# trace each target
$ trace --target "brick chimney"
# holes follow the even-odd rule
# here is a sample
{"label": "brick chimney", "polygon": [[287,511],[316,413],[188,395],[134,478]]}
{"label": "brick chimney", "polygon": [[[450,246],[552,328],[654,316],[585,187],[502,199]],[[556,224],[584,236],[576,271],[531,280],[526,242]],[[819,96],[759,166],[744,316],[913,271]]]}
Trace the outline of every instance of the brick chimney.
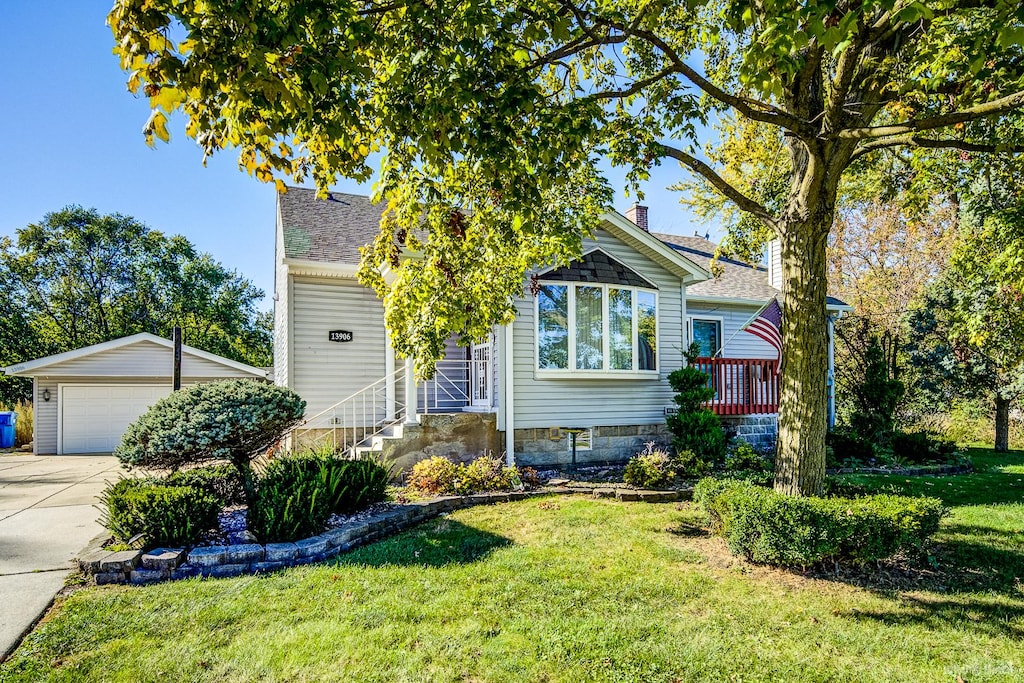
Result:
{"label": "brick chimney", "polygon": [[649,232],[648,215],[648,207],[637,203],[636,203],[626,211],[625,216],[636,225],[645,231]]}

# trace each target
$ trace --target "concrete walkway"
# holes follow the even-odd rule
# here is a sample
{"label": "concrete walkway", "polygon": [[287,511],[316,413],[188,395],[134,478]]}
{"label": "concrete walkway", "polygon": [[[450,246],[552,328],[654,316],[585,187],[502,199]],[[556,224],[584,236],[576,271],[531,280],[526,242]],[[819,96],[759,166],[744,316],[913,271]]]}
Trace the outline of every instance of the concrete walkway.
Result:
{"label": "concrete walkway", "polygon": [[0,457],[0,606],[0,662],[7,656],[21,637],[36,621],[62,587],[71,569],[70,560],[103,529],[97,521],[99,512],[94,505],[107,480],[120,477],[120,463],[111,456],[47,456],[18,455]]}

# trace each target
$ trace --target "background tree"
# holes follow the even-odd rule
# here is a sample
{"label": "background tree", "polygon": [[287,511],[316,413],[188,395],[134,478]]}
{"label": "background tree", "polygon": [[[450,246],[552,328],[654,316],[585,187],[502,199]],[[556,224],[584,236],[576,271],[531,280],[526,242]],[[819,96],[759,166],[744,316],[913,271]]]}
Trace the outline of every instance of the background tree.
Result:
{"label": "background tree", "polygon": [[[0,261],[0,297],[5,307],[4,314],[0,316],[0,368],[44,355],[26,310],[19,306],[13,279],[6,270],[4,262]],[[12,377],[0,373],[0,405],[10,407],[21,401],[31,401],[32,382],[30,378]]]}
{"label": "background tree", "polygon": [[[957,234],[958,203],[949,199],[957,187],[929,185],[930,200],[918,203],[912,199],[925,190],[909,183],[897,197],[886,198],[893,190],[878,183],[879,179],[857,177],[860,187],[846,197],[846,205],[839,213],[828,252],[829,290],[852,306],[854,310],[835,323],[837,409],[840,421],[852,427],[865,427],[862,437],[874,439],[880,431],[892,430],[899,408],[904,421],[913,421],[912,412],[920,402],[918,374],[905,352],[909,337],[907,316],[921,306],[925,290],[945,269]],[[899,176],[898,170],[887,164],[886,168]]]}
{"label": "background tree", "polygon": [[913,334],[910,347],[912,360],[932,386],[948,396],[977,397],[991,400],[995,408],[995,450],[1008,450],[1010,408],[1024,393],[1024,234],[1024,210],[1018,205],[994,211],[990,203],[995,197],[987,194],[983,204],[966,214],[961,239],[954,250],[948,270],[928,288],[924,307],[910,315]]}
{"label": "background tree", "polygon": [[238,273],[225,268],[180,236],[168,237],[125,215],[101,215],[95,210],[74,206],[46,215],[42,221],[18,230],[14,239],[0,240],[0,270],[8,311],[0,328],[0,333],[19,338],[3,350],[5,364],[60,352],[144,331],[169,338],[174,325],[182,326],[187,344],[257,366],[271,364],[272,328],[269,315],[256,309],[264,294]]}
{"label": "background tree", "polygon": [[[167,114],[182,111],[187,132],[210,154],[229,147],[240,149],[240,165],[263,180],[313,178],[323,191],[339,175],[367,179],[371,154],[381,152],[379,191],[389,204],[375,248],[364,255],[363,279],[380,292],[397,351],[429,367],[452,331],[474,338],[512,317],[512,297],[522,291],[525,269],[578,256],[581,234],[592,228],[611,195],[590,162],[597,153],[626,168],[631,182],[645,179],[653,165],[674,159],[772,231],[781,240],[784,338],[775,488],[788,493],[819,493],[823,485],[826,419],[826,248],[844,172],[851,164],[885,148],[953,148],[982,152],[1015,147],[976,122],[1013,113],[1024,103],[1020,41],[1024,33],[1020,5],[1001,2],[891,0],[806,2],[795,6],[733,0],[696,3],[661,0],[545,0],[451,3],[441,0],[196,3],[171,0],[118,0],[108,17],[130,90],[148,95],[153,111],[144,131],[150,140],[168,138]],[[700,125],[723,113],[779,130],[788,162],[785,196],[776,209],[735,185],[699,157]],[[378,271],[386,263],[395,277],[386,283]],[[421,253],[417,259],[403,258],[402,245]]]}

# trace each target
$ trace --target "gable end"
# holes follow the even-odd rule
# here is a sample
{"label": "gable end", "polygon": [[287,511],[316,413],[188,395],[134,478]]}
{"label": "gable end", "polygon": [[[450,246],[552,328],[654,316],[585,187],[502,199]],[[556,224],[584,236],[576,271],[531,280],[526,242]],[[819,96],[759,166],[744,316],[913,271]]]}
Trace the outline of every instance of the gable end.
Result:
{"label": "gable end", "polygon": [[580,259],[566,266],[538,274],[538,279],[549,281],[592,282],[656,289],[658,288],[636,272],[598,248],[587,253]]}

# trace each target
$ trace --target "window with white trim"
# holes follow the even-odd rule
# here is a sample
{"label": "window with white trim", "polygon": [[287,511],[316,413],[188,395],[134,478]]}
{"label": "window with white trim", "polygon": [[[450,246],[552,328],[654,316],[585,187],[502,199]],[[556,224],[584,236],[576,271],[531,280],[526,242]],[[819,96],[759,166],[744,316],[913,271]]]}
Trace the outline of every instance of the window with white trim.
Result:
{"label": "window with white trim", "polygon": [[691,339],[698,344],[701,357],[715,357],[722,348],[722,320],[718,318],[707,318],[691,317]]}
{"label": "window with white trim", "polygon": [[646,288],[591,282],[540,282],[536,299],[537,325],[537,366],[539,371],[555,371],[575,373],[606,373],[657,372],[657,334],[657,292]]}

